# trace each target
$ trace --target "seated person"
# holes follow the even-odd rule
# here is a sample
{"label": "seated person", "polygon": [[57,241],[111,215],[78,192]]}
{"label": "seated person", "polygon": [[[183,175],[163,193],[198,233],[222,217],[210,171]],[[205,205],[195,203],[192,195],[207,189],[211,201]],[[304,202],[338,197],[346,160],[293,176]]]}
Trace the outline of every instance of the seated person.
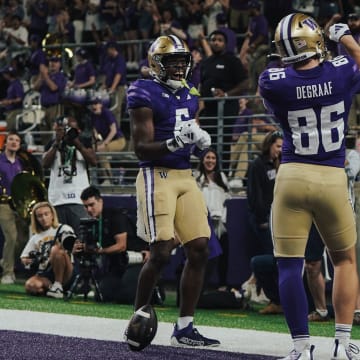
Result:
{"label": "seated person", "polygon": [[[143,262],[147,260],[149,256],[149,252],[145,241],[140,241],[140,247],[131,241],[133,251],[128,252],[132,233],[133,233],[129,227],[129,219],[123,209],[109,208],[104,207],[103,199],[98,189],[93,186],[89,186],[82,191],[81,198],[89,217],[98,219],[98,243],[94,251],[98,256],[98,269],[95,276],[99,283],[100,292],[102,296],[103,301],[111,301],[123,303],[133,303],[135,298],[137,279],[139,273]],[[74,246],[75,252],[87,251],[86,247],[81,241],[77,240]],[[141,265],[134,269],[131,264],[136,264]],[[96,300],[100,300],[102,298],[97,295]]]}
{"label": "seated person", "polygon": [[25,282],[25,289],[27,293],[34,295],[44,295],[55,298],[63,298],[63,293],[70,283],[73,273],[73,266],[69,252],[75,240],[75,235],[72,228],[67,225],[59,224],[55,209],[49,202],[40,202],[34,205],[31,216],[31,229],[33,234],[26,245],[20,257],[22,262],[26,268],[32,268],[37,272]]}

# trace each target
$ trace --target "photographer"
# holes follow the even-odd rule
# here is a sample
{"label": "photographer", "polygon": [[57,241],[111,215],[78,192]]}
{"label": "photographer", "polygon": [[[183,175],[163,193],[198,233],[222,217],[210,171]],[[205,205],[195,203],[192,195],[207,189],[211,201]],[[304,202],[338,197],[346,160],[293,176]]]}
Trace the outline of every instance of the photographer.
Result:
{"label": "photographer", "polygon": [[38,202],[33,208],[31,216],[31,230],[34,235],[30,238],[23,251],[20,257],[23,264],[27,268],[37,272],[27,280],[25,284],[25,291],[33,295],[44,295],[55,298],[63,298],[63,291],[70,283],[73,272],[73,266],[69,252],[71,251],[75,240],[75,235],[71,226],[59,224],[55,209],[49,202]]}
{"label": "photographer", "polygon": [[[133,252],[128,253],[129,229],[129,220],[123,209],[109,208],[104,208],[103,200],[98,188],[91,186],[83,190],[81,196],[85,209],[90,217],[98,219],[97,225],[96,238],[92,240],[97,244],[90,252],[98,254],[100,259],[98,273],[99,286],[104,301],[114,301],[122,303],[133,303],[135,296],[138,271],[134,278],[128,264],[134,262],[140,264],[147,260],[149,254],[146,242],[142,241],[142,247]],[[74,250],[80,252],[88,252],[87,244],[81,243],[81,235],[80,239],[75,242]],[[86,242],[92,241],[87,237]],[[79,233],[84,233],[84,230]]]}
{"label": "photographer", "polygon": [[86,138],[80,129],[77,120],[72,117],[58,117],[54,126],[56,134],[55,140],[51,141],[45,149],[42,162],[43,168],[50,168],[50,180],[48,188],[48,198],[50,203],[54,205],[60,222],[70,225],[74,230],[76,234],[78,234],[80,222],[80,218],[88,217],[80,199],[81,191],[89,185],[88,166],[96,166],[96,154],[92,148],[91,137]]}

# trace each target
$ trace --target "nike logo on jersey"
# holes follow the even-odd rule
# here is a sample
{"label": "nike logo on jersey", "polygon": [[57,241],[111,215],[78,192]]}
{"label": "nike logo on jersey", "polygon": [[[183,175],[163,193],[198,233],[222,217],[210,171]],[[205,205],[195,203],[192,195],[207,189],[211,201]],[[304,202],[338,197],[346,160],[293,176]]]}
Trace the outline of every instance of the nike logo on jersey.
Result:
{"label": "nike logo on jersey", "polygon": [[162,97],[167,98],[171,97],[168,95],[170,94],[165,93],[162,93]]}
{"label": "nike logo on jersey", "polygon": [[191,97],[188,93],[186,101],[187,100],[191,99]]}

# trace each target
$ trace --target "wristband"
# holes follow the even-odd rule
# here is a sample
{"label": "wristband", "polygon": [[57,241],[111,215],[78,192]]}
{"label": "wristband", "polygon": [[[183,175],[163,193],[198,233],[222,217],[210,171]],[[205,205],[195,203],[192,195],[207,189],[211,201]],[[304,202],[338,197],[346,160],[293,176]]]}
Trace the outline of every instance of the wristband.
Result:
{"label": "wristband", "polygon": [[174,152],[179,149],[179,146],[175,139],[176,138],[174,138],[166,140],[166,144],[167,148],[170,152]]}

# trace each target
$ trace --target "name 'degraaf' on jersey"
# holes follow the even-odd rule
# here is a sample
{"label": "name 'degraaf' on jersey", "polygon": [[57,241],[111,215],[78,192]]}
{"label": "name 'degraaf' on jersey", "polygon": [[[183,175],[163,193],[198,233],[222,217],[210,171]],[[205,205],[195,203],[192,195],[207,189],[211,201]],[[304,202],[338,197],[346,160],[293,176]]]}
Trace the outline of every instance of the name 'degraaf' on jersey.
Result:
{"label": "name 'degraaf' on jersey", "polygon": [[[181,121],[185,121],[194,119],[198,108],[198,96],[190,94],[190,90],[185,86],[174,93],[164,86],[155,80],[140,79],[131,84],[127,93],[127,103],[128,109],[134,109],[142,107],[150,108],[153,112],[154,132],[154,141],[164,141],[174,137],[174,133],[175,127],[179,125]],[[165,155],[160,159],[149,161],[140,161],[140,167],[147,167],[152,166],[182,169],[190,168],[190,158],[192,146],[188,145],[172,153]],[[188,88],[192,88],[191,83]]]}
{"label": "name 'degraaf' on jersey", "polygon": [[259,88],[266,107],[276,118],[280,123],[284,133],[282,163],[291,162],[310,163],[338,167],[344,167],[345,155],[344,132],[347,127],[347,121],[353,95],[360,90],[360,75],[359,70],[353,59],[347,56],[340,56],[331,60],[325,61],[319,66],[306,70],[296,70],[291,66],[283,68],[271,68],[264,71],[259,78]]}

